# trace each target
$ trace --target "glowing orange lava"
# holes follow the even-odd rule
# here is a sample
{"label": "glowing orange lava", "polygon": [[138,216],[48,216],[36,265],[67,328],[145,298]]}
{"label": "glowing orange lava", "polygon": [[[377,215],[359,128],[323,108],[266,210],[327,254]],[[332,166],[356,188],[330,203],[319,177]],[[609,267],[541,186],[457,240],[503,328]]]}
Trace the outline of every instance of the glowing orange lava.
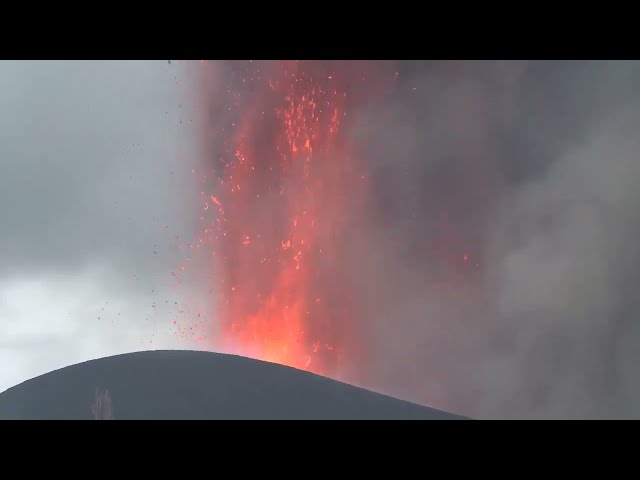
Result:
{"label": "glowing orange lava", "polygon": [[313,71],[303,62],[283,62],[265,72],[245,68],[234,71],[233,84],[244,86],[233,90],[233,105],[227,108],[235,115],[223,133],[225,152],[216,161],[217,186],[205,198],[205,210],[211,215],[204,235],[211,250],[219,294],[216,317],[222,322],[225,348],[250,356],[336,377],[344,353],[356,302],[347,277],[341,274],[340,266],[344,259],[344,244],[349,241],[347,227],[358,199],[365,194],[364,177],[348,148],[342,128],[347,112],[348,93],[339,86],[331,72]]}

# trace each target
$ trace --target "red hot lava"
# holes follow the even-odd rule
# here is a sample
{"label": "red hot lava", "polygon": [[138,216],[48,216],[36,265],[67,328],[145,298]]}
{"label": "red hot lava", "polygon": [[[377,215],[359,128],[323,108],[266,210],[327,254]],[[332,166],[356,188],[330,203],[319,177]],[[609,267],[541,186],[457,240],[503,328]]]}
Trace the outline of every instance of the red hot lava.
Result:
{"label": "red hot lava", "polygon": [[213,259],[217,297],[215,318],[222,324],[225,349],[261,359],[338,377],[343,357],[356,351],[352,333],[357,319],[358,303],[344,268],[350,226],[357,215],[357,206],[366,194],[366,178],[346,139],[350,94],[347,89],[355,76],[362,80],[363,64],[357,72],[347,63],[285,62],[262,66],[250,62],[234,65],[228,79],[231,103],[220,108],[231,119],[217,134],[224,151],[216,160],[216,185],[203,196],[207,224],[202,238]]}

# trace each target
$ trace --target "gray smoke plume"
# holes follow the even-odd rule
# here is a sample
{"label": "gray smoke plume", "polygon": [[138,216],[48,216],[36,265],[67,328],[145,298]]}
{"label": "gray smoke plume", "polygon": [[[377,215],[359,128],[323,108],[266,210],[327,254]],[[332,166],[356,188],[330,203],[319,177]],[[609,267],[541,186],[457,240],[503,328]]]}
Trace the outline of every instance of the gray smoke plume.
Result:
{"label": "gray smoke plume", "polygon": [[376,101],[359,115],[354,137],[374,166],[375,200],[370,231],[361,233],[368,250],[354,261],[360,270],[372,323],[367,339],[372,360],[365,383],[388,393],[481,418],[638,417],[636,373],[640,371],[638,302],[635,292],[639,284],[640,251],[637,246],[640,223],[638,133],[640,126],[640,64],[633,62],[554,62],[461,62],[399,63],[395,93]]}

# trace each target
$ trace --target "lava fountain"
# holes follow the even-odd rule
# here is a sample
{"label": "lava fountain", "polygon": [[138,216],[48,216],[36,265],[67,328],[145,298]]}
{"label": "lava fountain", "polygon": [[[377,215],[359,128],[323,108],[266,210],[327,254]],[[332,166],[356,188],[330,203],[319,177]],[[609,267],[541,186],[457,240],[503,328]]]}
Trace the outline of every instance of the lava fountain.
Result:
{"label": "lava fountain", "polygon": [[363,81],[368,65],[343,62],[296,62],[268,63],[240,62],[232,64],[227,72],[225,101],[212,114],[226,120],[211,139],[211,150],[215,152],[208,190],[203,192],[204,226],[200,241],[209,255],[215,297],[215,318],[222,325],[222,349],[338,378],[346,355],[351,362],[358,349],[355,333],[360,303],[346,268],[350,233],[361,217],[359,211],[367,195],[367,176],[348,138],[349,109],[358,95],[348,92]]}

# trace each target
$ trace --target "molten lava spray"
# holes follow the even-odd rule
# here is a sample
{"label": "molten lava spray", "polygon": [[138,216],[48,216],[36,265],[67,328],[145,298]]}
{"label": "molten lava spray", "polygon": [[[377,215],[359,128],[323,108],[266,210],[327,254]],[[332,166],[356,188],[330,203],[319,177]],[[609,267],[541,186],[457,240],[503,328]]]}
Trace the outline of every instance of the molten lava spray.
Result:
{"label": "molten lava spray", "polygon": [[206,227],[202,237],[213,262],[214,292],[218,292],[215,317],[221,323],[224,349],[326,375],[339,376],[344,355],[356,355],[354,329],[358,316],[357,294],[342,266],[348,251],[350,233],[361,217],[358,212],[367,191],[367,178],[347,140],[349,107],[353,102],[347,89],[362,77],[367,65],[323,64],[311,62],[282,62],[265,66],[249,62],[233,64],[229,73],[227,94],[232,103],[218,107],[229,119],[212,140],[212,150],[224,145],[215,161],[215,182],[210,191],[203,192]]}

